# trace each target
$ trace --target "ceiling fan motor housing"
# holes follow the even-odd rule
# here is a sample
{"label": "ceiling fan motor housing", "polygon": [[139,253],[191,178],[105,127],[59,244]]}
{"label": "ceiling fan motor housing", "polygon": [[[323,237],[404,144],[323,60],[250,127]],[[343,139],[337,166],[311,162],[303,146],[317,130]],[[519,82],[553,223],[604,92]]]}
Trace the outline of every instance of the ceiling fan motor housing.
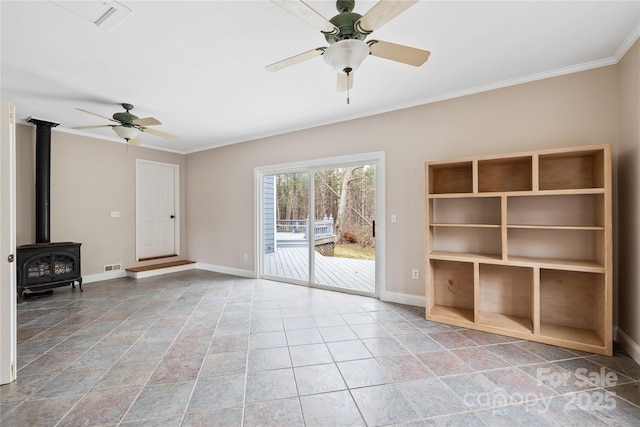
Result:
{"label": "ceiling fan motor housing", "polygon": [[115,113],[112,115],[113,119],[120,122],[124,125],[133,125],[133,121],[137,119],[138,119],[138,117],[132,114],[127,111],[128,112],[123,112]]}
{"label": "ceiling fan motor housing", "polygon": [[353,12],[343,12],[328,20],[340,30],[337,34],[325,34],[325,39],[329,44],[333,44],[338,41],[348,39],[364,40],[366,38],[367,34],[357,31],[355,24],[363,15]]}
{"label": "ceiling fan motor housing", "polygon": [[120,112],[112,114],[113,119],[120,122],[124,125],[128,125],[133,126],[133,120],[139,119],[138,117],[128,112],[134,108],[133,104],[121,103],[122,107],[127,111],[125,112]]}

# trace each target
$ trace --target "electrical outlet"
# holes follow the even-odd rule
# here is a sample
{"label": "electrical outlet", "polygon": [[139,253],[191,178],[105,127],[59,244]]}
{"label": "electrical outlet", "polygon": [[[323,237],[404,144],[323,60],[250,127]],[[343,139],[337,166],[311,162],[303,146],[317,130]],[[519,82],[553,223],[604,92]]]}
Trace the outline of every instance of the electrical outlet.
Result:
{"label": "electrical outlet", "polygon": [[412,272],[412,279],[419,279],[419,270],[417,269],[413,269]]}
{"label": "electrical outlet", "polygon": [[121,212],[119,211],[111,211],[111,217],[114,218],[120,218],[121,216]]}
{"label": "electrical outlet", "polygon": [[391,223],[393,224],[397,223],[397,215],[395,214],[391,214]]}
{"label": "electrical outlet", "polygon": [[244,253],[243,256],[244,261],[248,261],[248,254],[246,253]]}

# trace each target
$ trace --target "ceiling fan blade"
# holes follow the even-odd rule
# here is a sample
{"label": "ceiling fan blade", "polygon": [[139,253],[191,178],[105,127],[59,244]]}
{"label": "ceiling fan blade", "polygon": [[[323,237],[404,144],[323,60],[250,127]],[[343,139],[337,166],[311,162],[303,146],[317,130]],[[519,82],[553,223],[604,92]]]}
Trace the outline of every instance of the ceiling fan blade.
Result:
{"label": "ceiling fan blade", "polygon": [[418,67],[425,63],[430,56],[430,52],[423,50],[402,45],[376,40],[372,40],[368,42],[370,49],[370,54],[379,57]]}
{"label": "ceiling fan blade", "polygon": [[272,2],[302,19],[310,25],[324,33],[338,34],[339,30],[337,27],[301,0],[272,0]]}
{"label": "ceiling fan blade", "polygon": [[291,57],[277,62],[265,67],[269,71],[276,71],[312,58],[323,54],[325,48],[316,48],[300,54]]}
{"label": "ceiling fan blade", "polygon": [[169,139],[174,140],[178,140],[179,136],[160,131],[154,129],[146,128],[142,128],[142,131],[146,133],[150,133],[150,134]]}
{"label": "ceiling fan blade", "polygon": [[152,117],[148,117],[146,118],[141,118],[133,120],[132,122],[137,125],[144,126],[157,125],[161,125],[162,123],[156,119]]}
{"label": "ceiling fan blade", "polygon": [[140,145],[140,141],[138,137],[136,135],[136,137],[127,141],[128,144],[135,145],[135,146]]}
{"label": "ceiling fan blade", "polygon": [[339,92],[343,92],[348,90],[352,88],[353,86],[353,82],[354,74],[353,72],[348,75],[344,73],[337,73],[337,91]]}
{"label": "ceiling fan blade", "polygon": [[113,122],[120,123],[112,118],[108,117],[92,112],[83,109],[77,108],[75,109],[89,114],[90,114],[109,120]]}
{"label": "ceiling fan blade", "polygon": [[365,34],[373,32],[392,19],[404,11],[418,2],[420,0],[380,0],[356,22],[355,29]]}
{"label": "ceiling fan blade", "polygon": [[107,127],[111,127],[114,125],[91,125],[89,126],[76,126],[71,128],[74,129],[85,129],[98,128]]}

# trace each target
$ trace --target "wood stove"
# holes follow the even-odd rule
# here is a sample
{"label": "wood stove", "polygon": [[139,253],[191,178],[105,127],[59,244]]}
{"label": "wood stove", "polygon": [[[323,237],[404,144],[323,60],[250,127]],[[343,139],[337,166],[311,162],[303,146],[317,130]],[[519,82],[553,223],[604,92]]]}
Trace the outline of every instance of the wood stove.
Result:
{"label": "wood stove", "polygon": [[34,293],[51,290],[56,287],[70,285],[74,288],[77,281],[82,292],[82,287],[80,247],[81,243],[66,242],[50,243],[50,194],[51,128],[56,127],[57,123],[31,118],[29,122],[36,124],[36,134],[35,205],[36,243],[17,247],[17,287],[19,299]]}
{"label": "wood stove", "polygon": [[18,294],[22,296],[62,286],[70,285],[75,288],[75,281],[79,284],[80,290],[82,290],[80,243],[66,242],[46,243],[24,245],[17,248],[18,276]]}

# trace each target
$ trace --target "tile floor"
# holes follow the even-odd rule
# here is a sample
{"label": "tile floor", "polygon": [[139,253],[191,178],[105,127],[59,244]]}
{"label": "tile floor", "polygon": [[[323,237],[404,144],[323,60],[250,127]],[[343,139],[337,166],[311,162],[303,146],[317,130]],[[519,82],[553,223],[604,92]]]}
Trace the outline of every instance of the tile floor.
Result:
{"label": "tile floor", "polygon": [[66,288],[57,289],[52,296],[38,297],[19,305],[19,380],[0,388],[1,426],[265,426],[412,425],[488,426],[607,425],[637,426],[640,419],[640,366],[621,352],[610,358],[424,321],[424,309],[377,301],[373,299],[266,281],[240,278],[196,270],[141,280],[122,279],[86,284],[83,293]]}

